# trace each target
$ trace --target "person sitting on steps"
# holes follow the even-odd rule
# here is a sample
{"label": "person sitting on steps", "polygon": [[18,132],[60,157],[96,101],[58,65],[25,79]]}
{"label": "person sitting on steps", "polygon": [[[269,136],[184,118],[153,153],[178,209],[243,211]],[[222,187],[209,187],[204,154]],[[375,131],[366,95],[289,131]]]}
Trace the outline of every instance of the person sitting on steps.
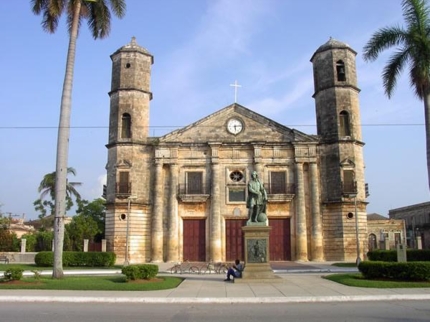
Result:
{"label": "person sitting on steps", "polygon": [[230,281],[232,280],[231,277],[235,278],[239,278],[242,277],[242,272],[244,268],[243,264],[242,263],[241,264],[239,259],[236,259],[234,264],[230,267],[229,268],[227,272],[227,278],[223,281]]}

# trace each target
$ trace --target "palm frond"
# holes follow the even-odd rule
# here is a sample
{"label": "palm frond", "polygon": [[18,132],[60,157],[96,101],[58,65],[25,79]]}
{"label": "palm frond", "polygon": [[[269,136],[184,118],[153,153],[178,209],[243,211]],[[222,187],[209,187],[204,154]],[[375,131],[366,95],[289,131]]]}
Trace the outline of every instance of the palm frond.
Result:
{"label": "palm frond", "polygon": [[383,83],[386,95],[390,98],[396,86],[398,78],[406,64],[409,58],[409,53],[408,49],[397,50],[390,58],[386,66],[384,67],[382,75]]}
{"label": "palm frond", "polygon": [[424,69],[420,66],[414,64],[410,70],[409,74],[410,78],[410,86],[414,89],[415,95],[421,99],[424,99],[429,92],[430,88],[430,84],[429,69],[428,67]]}
{"label": "palm frond", "polygon": [[76,171],[73,167],[68,167],[67,170],[67,174],[73,174],[75,177],[77,173]]}
{"label": "palm frond", "polygon": [[109,0],[111,9],[116,17],[120,18],[120,19],[124,17],[126,12],[126,4],[125,0]]}
{"label": "palm frond", "polygon": [[408,29],[415,27],[419,27],[419,29],[423,30],[422,28],[429,24],[428,23],[429,11],[424,0],[403,0],[402,2],[403,16],[408,27]]}
{"label": "palm frond", "polygon": [[42,19],[42,28],[46,31],[50,33],[54,33],[57,29],[59,20],[64,10],[65,6],[65,0],[31,0],[32,10],[34,14],[38,15],[42,13],[43,18]]}
{"label": "palm frond", "polygon": [[393,27],[385,27],[374,33],[371,38],[366,44],[363,50],[364,51],[363,56],[364,60],[368,61],[372,61],[376,60],[381,52],[394,46],[398,46],[405,42],[407,36],[406,31],[399,26]]}
{"label": "palm frond", "polygon": [[47,8],[49,1],[50,0],[31,0],[30,3],[31,3],[32,11],[34,14],[38,15],[44,10]]}
{"label": "palm frond", "polygon": [[92,31],[92,35],[94,39],[100,38],[104,38],[109,35],[110,31],[111,20],[111,16],[110,11],[106,4],[106,1],[98,1],[94,3],[86,3],[90,11],[90,15],[88,18],[88,25],[91,31]]}

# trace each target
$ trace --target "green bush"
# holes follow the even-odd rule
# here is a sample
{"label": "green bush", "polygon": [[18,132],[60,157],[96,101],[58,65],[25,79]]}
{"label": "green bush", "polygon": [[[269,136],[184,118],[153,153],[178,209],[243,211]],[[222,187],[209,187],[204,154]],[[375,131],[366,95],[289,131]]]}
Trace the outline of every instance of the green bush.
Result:
{"label": "green bush", "polygon": [[158,273],[158,266],[153,264],[144,264],[140,265],[133,265],[125,266],[122,268],[122,272],[126,277],[127,281],[131,280],[142,279],[150,279],[155,277]]}
{"label": "green bush", "polygon": [[411,250],[407,250],[407,260],[410,261],[430,261],[430,251],[429,249],[423,250],[413,249],[409,249]]}
{"label": "green bush", "polygon": [[53,252],[49,251],[43,251],[38,253],[37,253],[35,257],[35,263],[37,266],[44,267],[53,267]]}
{"label": "green bush", "polygon": [[371,261],[375,261],[392,262],[396,262],[397,260],[397,251],[393,250],[375,250],[373,251],[369,251],[367,254],[367,258]]}
{"label": "green bush", "polygon": [[421,281],[430,280],[430,263],[426,262],[394,262],[372,261],[364,261],[359,264],[358,269],[363,275],[366,279],[390,279],[394,280],[415,281]]}
{"label": "green bush", "polygon": [[130,266],[125,266],[123,267],[121,272],[126,276],[126,279],[127,281],[140,279],[140,272],[138,267],[136,266],[138,265],[128,265]]}
{"label": "green bush", "polygon": [[[368,259],[371,261],[397,262],[397,250],[375,250],[373,251],[369,251],[367,254]],[[425,250],[407,249],[406,251],[407,261],[430,261],[430,250]]]}
{"label": "green bush", "polygon": [[[111,252],[70,252],[64,251],[62,261],[63,259],[63,267],[110,267],[114,265],[116,259],[116,255]],[[39,252],[35,257],[35,262],[37,266],[48,267],[53,267],[54,259],[53,252],[49,251],[44,252]]]}
{"label": "green bush", "polygon": [[4,280],[6,281],[21,280],[21,279],[23,275],[24,269],[20,268],[9,268],[11,269],[7,269],[4,273]]}

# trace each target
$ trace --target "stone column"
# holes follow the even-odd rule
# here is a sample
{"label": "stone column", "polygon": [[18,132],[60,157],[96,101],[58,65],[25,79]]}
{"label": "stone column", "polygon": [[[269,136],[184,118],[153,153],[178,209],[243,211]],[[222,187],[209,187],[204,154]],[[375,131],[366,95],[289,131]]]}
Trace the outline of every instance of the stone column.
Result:
{"label": "stone column", "polygon": [[308,261],[307,246],[307,237],[306,220],[305,199],[304,182],[303,163],[296,163],[297,180],[296,213],[296,260],[301,261]]}
{"label": "stone column", "polygon": [[212,176],[211,199],[211,203],[210,226],[210,234],[209,238],[210,242],[210,258],[215,262],[221,261],[221,227],[220,222],[221,218],[220,203],[220,189],[218,180],[220,174],[219,165],[220,164],[216,163],[212,165]]}
{"label": "stone column", "polygon": [[210,260],[213,260],[214,262],[218,262],[222,260],[221,256],[221,213],[220,204],[221,200],[220,195],[220,167],[218,161],[218,150],[219,144],[212,144],[211,147],[212,160],[211,189],[211,207],[209,223]]}
{"label": "stone column", "polygon": [[420,235],[419,235],[416,237],[416,241],[417,249],[420,250],[422,249],[422,239]]}
{"label": "stone column", "polygon": [[83,253],[84,252],[88,252],[89,242],[89,240],[88,239],[84,239]]}
{"label": "stone column", "polygon": [[152,249],[151,258],[152,262],[163,262],[163,183],[162,172],[163,164],[160,160],[156,160],[155,169],[155,178],[154,193],[154,204],[152,218],[152,244],[151,251]]}
{"label": "stone column", "polygon": [[311,260],[316,261],[324,261],[323,249],[322,226],[320,202],[319,178],[317,166],[316,162],[312,162],[314,163],[310,163],[310,169],[311,183],[310,187],[311,191],[312,201],[311,209],[312,213],[312,238],[311,243],[312,247]]}
{"label": "stone column", "polygon": [[178,166],[175,164],[170,164],[170,185],[169,208],[169,225],[168,246],[167,261],[171,262],[178,261],[178,218],[177,207],[178,203],[177,199],[178,179]]}
{"label": "stone column", "polygon": [[106,239],[102,239],[101,244],[101,250],[102,252],[106,252]]}
{"label": "stone column", "polygon": [[21,240],[21,253],[25,253],[26,251],[26,240],[27,239],[23,238]]}

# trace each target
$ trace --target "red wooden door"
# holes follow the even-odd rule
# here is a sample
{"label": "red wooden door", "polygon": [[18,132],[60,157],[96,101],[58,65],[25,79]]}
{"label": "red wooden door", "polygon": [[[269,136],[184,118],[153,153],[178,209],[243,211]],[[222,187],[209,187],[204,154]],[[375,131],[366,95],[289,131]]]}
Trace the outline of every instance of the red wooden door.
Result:
{"label": "red wooden door", "polygon": [[205,242],[206,238],[205,227],[205,219],[188,219],[183,221],[183,260],[196,261],[202,262],[206,261],[206,246]]}
{"label": "red wooden door", "polygon": [[242,227],[246,225],[246,220],[241,219],[239,220],[226,220],[226,261],[233,261],[237,259],[244,261],[244,253],[243,236]]}
{"label": "red wooden door", "polygon": [[291,243],[290,222],[290,218],[284,218],[280,219],[269,219],[269,224],[272,228],[270,234],[270,243],[269,247],[270,255],[270,261],[287,261],[291,260]]}

